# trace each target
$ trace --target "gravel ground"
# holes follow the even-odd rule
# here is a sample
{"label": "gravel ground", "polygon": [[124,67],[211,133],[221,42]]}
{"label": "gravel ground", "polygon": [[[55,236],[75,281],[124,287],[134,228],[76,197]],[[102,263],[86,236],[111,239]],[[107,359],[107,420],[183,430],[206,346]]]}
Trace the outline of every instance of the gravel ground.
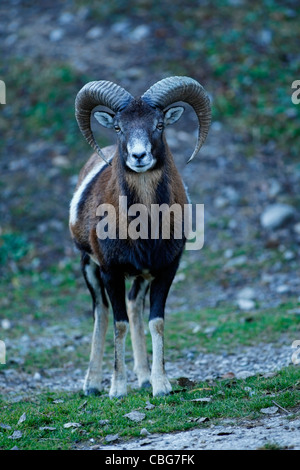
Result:
{"label": "gravel ground", "polygon": [[95,445],[91,442],[89,447],[85,446],[84,449],[101,450],[195,450],[256,450],[262,448],[267,445],[279,445],[281,449],[300,450],[300,420],[281,415],[261,419],[254,422],[245,420],[237,422],[231,420],[219,425],[183,432],[160,435],[155,434],[127,443],[102,446]]}

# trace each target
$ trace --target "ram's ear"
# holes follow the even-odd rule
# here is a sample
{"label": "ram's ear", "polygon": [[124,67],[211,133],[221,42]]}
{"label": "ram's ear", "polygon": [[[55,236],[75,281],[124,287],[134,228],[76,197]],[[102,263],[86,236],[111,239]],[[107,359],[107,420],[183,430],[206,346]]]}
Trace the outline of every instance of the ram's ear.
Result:
{"label": "ram's ear", "polygon": [[180,106],[176,107],[172,107],[168,109],[165,113],[164,122],[165,126],[173,124],[179,120],[181,116],[185,109],[184,107]]}
{"label": "ram's ear", "polygon": [[114,115],[111,114],[106,112],[102,112],[96,111],[94,114],[94,116],[99,123],[103,126],[107,128],[112,128],[113,126],[114,119]]}

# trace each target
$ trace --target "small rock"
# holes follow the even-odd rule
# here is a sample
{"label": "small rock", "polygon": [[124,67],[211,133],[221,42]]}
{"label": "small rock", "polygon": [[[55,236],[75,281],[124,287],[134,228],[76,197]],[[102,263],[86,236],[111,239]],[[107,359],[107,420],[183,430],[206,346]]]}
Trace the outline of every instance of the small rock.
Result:
{"label": "small rock", "polygon": [[72,23],[74,20],[74,15],[72,13],[68,12],[65,12],[60,15],[59,20],[58,20],[61,25],[66,25]]}
{"label": "small rock", "polygon": [[15,431],[14,431],[12,435],[7,438],[11,439],[20,439],[22,436],[22,432],[18,430],[17,430]]}
{"label": "small rock", "polygon": [[300,235],[300,222],[299,222],[295,224],[293,228],[296,234]]}
{"label": "small rock", "polygon": [[42,377],[40,373],[39,372],[35,372],[33,376],[33,379],[37,381],[41,380]]}
{"label": "small rock", "polygon": [[60,41],[63,37],[64,35],[64,31],[61,29],[55,29],[53,30],[52,30],[49,36],[50,41],[52,42],[56,42]]}
{"label": "small rock", "polygon": [[255,308],[255,302],[252,300],[251,299],[239,298],[237,302],[239,308],[242,310],[246,311],[251,310]]}
{"label": "small rock", "polygon": [[276,203],[271,205],[267,207],[261,215],[260,220],[262,227],[268,229],[276,229],[281,227],[291,220],[295,213],[295,209],[291,206],[287,204]]}
{"label": "small rock", "polygon": [[124,417],[126,417],[132,421],[137,422],[139,422],[146,418],[144,417],[147,416],[143,413],[138,411],[132,411],[132,412],[125,414]]}
{"label": "small rock", "polygon": [[70,422],[65,424],[64,423],[64,428],[66,429],[73,428],[77,428],[81,426],[81,424],[80,423]]}
{"label": "small rock", "polygon": [[173,281],[174,285],[175,284],[179,282],[184,281],[186,279],[186,275],[182,272],[177,274],[176,275]]}
{"label": "small rock", "polygon": [[70,161],[65,156],[61,155],[56,155],[52,160],[53,165],[58,166],[56,167],[66,168],[70,167]]}
{"label": "small rock", "polygon": [[276,291],[277,293],[282,294],[288,293],[290,291],[290,287],[287,285],[279,285],[278,287],[277,285]]}
{"label": "small rock", "polygon": [[225,269],[234,267],[243,265],[244,264],[247,262],[247,258],[246,255],[242,255],[235,257],[227,261],[225,265],[224,266]]}
{"label": "small rock", "polygon": [[107,435],[105,438],[106,442],[113,442],[117,440],[118,440],[119,436],[120,435],[116,434],[114,435]]}
{"label": "small rock", "polygon": [[295,253],[290,250],[288,250],[284,252],[284,259],[288,261],[294,259],[296,255],[295,254]]}
{"label": "small rock", "polygon": [[92,28],[87,32],[86,37],[89,39],[95,39],[100,38],[103,34],[103,28],[102,28],[98,26]]}
{"label": "small rock", "polygon": [[43,426],[45,427],[39,427],[39,430],[44,431],[54,431],[58,428],[47,426]]}
{"label": "small rock", "polygon": [[156,407],[154,406],[156,405],[154,405],[148,401],[146,403],[145,409],[150,410]]}
{"label": "small rock", "polygon": [[148,37],[150,34],[150,27],[147,25],[139,25],[130,33],[129,38],[134,42],[139,42],[144,39]]}
{"label": "small rock", "polygon": [[109,424],[109,420],[107,419],[102,419],[104,420],[99,420],[98,423],[100,426],[105,426],[103,425]]}
{"label": "small rock", "polygon": [[6,319],[3,319],[1,322],[1,328],[5,330],[7,330],[11,328],[11,324],[10,320]]}
{"label": "small rock", "polygon": [[26,413],[23,413],[19,419],[18,424],[18,425],[22,423],[26,420]]}
{"label": "small rock", "polygon": [[239,292],[237,297],[240,299],[244,299],[253,300],[256,296],[255,290],[253,288],[249,287],[245,287]]}
{"label": "small rock", "polygon": [[214,206],[219,209],[224,208],[229,204],[229,203],[228,199],[222,196],[218,196],[214,201]]}
{"label": "small rock", "polygon": [[274,406],[272,406],[270,407],[261,409],[260,412],[264,414],[274,414],[278,412],[278,407]]}
{"label": "small rock", "polygon": [[6,430],[11,430],[11,426],[3,423],[0,423],[0,428]]}
{"label": "small rock", "polygon": [[271,178],[268,190],[268,195],[270,198],[274,198],[275,197],[280,193],[282,188],[281,187],[280,183],[276,180]]}
{"label": "small rock", "polygon": [[224,257],[228,259],[231,258],[232,258],[233,254],[233,250],[229,248],[227,249],[226,249],[224,253]]}
{"label": "small rock", "polygon": [[272,31],[267,29],[262,29],[258,34],[258,38],[259,42],[262,46],[266,46],[270,44],[272,41]]}
{"label": "small rock", "polygon": [[146,428],[142,428],[140,432],[141,437],[142,436],[147,436],[151,434],[147,431],[147,430]]}
{"label": "small rock", "polygon": [[198,398],[190,400],[192,402],[203,403],[207,403],[211,401],[213,399],[210,397],[205,398],[207,397],[203,398]]}

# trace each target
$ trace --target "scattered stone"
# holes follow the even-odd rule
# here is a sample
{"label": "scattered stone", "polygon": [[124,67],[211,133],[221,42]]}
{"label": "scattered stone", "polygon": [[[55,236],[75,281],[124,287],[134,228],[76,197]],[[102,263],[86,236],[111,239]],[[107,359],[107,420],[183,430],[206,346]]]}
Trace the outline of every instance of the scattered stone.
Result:
{"label": "scattered stone", "polygon": [[145,413],[144,413],[137,411],[132,411],[132,412],[125,414],[124,417],[126,417],[132,421],[137,422],[139,422],[145,419],[146,416]]}
{"label": "scattered stone", "polygon": [[280,294],[285,294],[289,292],[290,292],[290,287],[287,285],[279,285],[278,287],[277,285],[276,292]]}
{"label": "scattered stone", "polygon": [[64,35],[64,31],[61,29],[55,29],[53,30],[52,30],[49,36],[50,41],[52,42],[56,42],[60,41],[63,37]]}
{"label": "scattered stone", "polygon": [[276,406],[271,406],[273,407],[269,407],[261,409],[260,412],[264,414],[274,414],[278,412],[278,407]]}
{"label": "scattered stone", "polygon": [[246,263],[248,260],[246,255],[242,255],[235,257],[227,261],[224,267],[225,270],[231,268],[240,266]]}
{"label": "scattered stone", "polygon": [[149,26],[147,25],[139,25],[130,33],[129,38],[131,41],[135,42],[139,42],[145,39],[149,36],[151,31]]}
{"label": "scattered stone", "polygon": [[52,160],[53,165],[58,166],[56,167],[66,168],[70,167],[70,163],[69,159],[62,155],[56,155]]}
{"label": "scattered stone", "polygon": [[300,315],[300,308],[296,308],[288,310],[287,311],[288,314]]}
{"label": "scattered stone", "polygon": [[109,420],[107,419],[102,419],[104,420],[99,420],[98,424],[101,426],[103,426],[109,424]]}
{"label": "scattered stone", "polygon": [[277,203],[271,205],[267,207],[261,215],[260,221],[263,228],[268,229],[277,229],[283,226],[292,219],[295,213],[295,209],[291,206],[286,204]]}
{"label": "scattered stone", "polygon": [[119,439],[119,435],[117,434],[113,435],[107,435],[105,438],[106,442],[114,442],[118,440]]}
{"label": "scattered stone", "polygon": [[146,428],[142,428],[140,432],[140,435],[144,437],[145,436],[151,435],[150,434],[147,430]]}
{"label": "scattered stone", "polygon": [[44,431],[54,431],[58,428],[47,426],[43,426],[45,427],[39,427],[39,430]]}
{"label": "scattered stone", "polygon": [[2,319],[4,320],[1,320],[1,328],[5,330],[7,330],[11,328],[11,324],[10,320],[6,319]]}
{"label": "scattered stone", "polygon": [[288,250],[284,252],[284,259],[288,261],[294,259],[295,259],[296,256],[295,253],[290,250]]}
{"label": "scattered stone", "polygon": [[11,439],[20,439],[22,436],[23,435],[21,431],[17,430],[15,431],[14,431],[12,435],[7,438]]}
{"label": "scattered stone", "polygon": [[147,400],[145,408],[146,410],[150,410],[156,407],[155,406],[155,405],[151,403],[148,401]]}
{"label": "scattered stone", "polygon": [[72,23],[74,20],[74,15],[72,13],[68,12],[65,12],[60,15],[59,20],[58,20],[61,25],[66,25]]}
{"label": "scattered stone", "polygon": [[11,426],[3,423],[0,423],[0,428],[6,430],[10,430],[12,429]]}
{"label": "scattered stone", "polygon": [[245,287],[238,293],[237,297],[240,299],[244,299],[253,300],[256,296],[255,290],[253,288],[249,287]]}
{"label": "scattered stone", "polygon": [[77,428],[81,426],[81,424],[79,423],[74,422],[71,422],[64,424],[64,428],[66,429],[73,428]]}
{"label": "scattered stone", "polygon": [[210,397],[207,397],[203,398],[198,398],[190,400],[188,400],[192,402],[203,403],[207,403],[211,401],[213,399]]}
{"label": "scattered stone", "polygon": [[255,308],[255,302],[252,300],[251,299],[239,298],[237,302],[238,306],[240,309],[245,311],[252,310]]}
{"label": "scattered stone", "polygon": [[299,222],[295,224],[293,228],[293,230],[294,230],[296,234],[300,235],[300,222]]}
{"label": "scattered stone", "polygon": [[18,423],[18,425],[23,423],[26,419],[26,413],[23,413],[19,419],[17,425]]}
{"label": "scattered stone", "polygon": [[103,28],[102,28],[98,26],[92,28],[87,32],[86,37],[89,39],[95,39],[100,38],[103,34]]}
{"label": "scattered stone", "polygon": [[41,374],[39,372],[35,372],[33,376],[33,379],[36,381],[40,381],[42,378]]}

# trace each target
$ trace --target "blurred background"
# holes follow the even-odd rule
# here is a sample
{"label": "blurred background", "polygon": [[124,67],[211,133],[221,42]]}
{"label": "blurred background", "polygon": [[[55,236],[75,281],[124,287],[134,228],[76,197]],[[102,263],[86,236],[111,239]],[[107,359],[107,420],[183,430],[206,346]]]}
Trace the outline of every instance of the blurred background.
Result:
{"label": "blurred background", "polygon": [[[280,309],[279,331],[287,329],[298,321],[300,309],[300,284],[299,269],[300,235],[299,189],[300,177],[299,145],[300,129],[299,124],[300,106],[292,103],[292,81],[300,79],[299,6],[297,0],[213,0],[121,1],[72,0],[62,1],[7,0],[0,3],[0,79],[6,83],[6,104],[0,107],[0,335],[11,338],[21,334],[36,335],[36,328],[54,328],[66,321],[76,327],[83,317],[90,318],[90,305],[79,267],[79,256],[73,249],[68,230],[68,211],[78,172],[92,152],[79,132],[74,116],[74,99],[79,90],[87,81],[104,79],[116,82],[135,95],[141,94],[156,81],[171,75],[188,75],[200,81],[212,98],[213,121],[207,142],[196,159],[189,166],[184,165],[192,150],[197,122],[189,109],[176,127],[168,131],[168,140],[183,178],[189,187],[193,202],[205,204],[205,243],[202,250],[185,254],[172,291],[169,308],[184,312],[219,307],[243,314],[243,322],[254,323],[257,314],[270,308]],[[97,134],[100,145],[110,143],[111,137],[102,131]]]}

